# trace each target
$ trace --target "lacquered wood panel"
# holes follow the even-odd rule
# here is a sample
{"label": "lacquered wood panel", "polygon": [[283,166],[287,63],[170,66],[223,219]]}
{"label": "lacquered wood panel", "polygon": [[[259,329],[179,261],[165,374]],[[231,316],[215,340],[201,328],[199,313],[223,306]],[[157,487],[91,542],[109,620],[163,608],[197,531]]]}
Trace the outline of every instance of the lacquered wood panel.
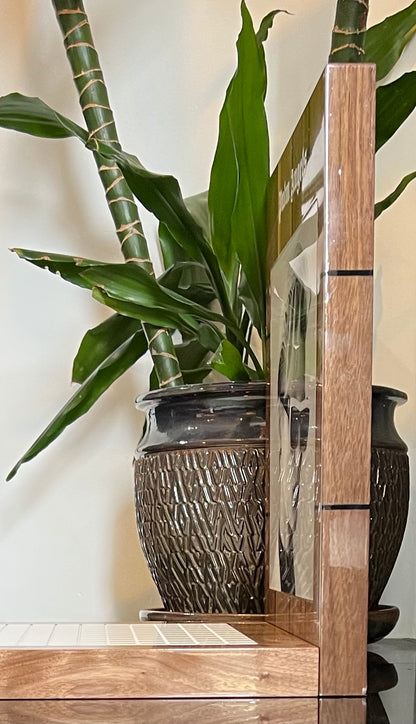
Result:
{"label": "lacquered wood panel", "polygon": [[321,504],[368,504],[370,492],[372,343],[372,315],[373,281],[372,276],[330,276],[323,279],[325,300],[323,330],[322,374],[321,473]]}
{"label": "lacquered wood panel", "polygon": [[240,624],[239,629],[258,642],[258,646],[164,647],[109,647],[90,649],[0,649],[0,699],[23,698],[43,699],[62,698],[76,699],[107,698],[230,697],[316,696],[318,692],[318,649],[266,623]]}
{"label": "lacquered wood panel", "polygon": [[318,724],[318,699],[312,698],[294,699],[290,698],[266,699],[245,699],[213,700],[205,699],[191,700],[187,699],[143,700],[127,700],[17,701],[0,701],[0,721],[9,724],[102,724],[259,724],[306,724]]}
{"label": "lacquered wood panel", "polygon": [[320,699],[319,704],[319,724],[366,724],[367,720],[367,703],[365,698],[355,697],[348,698],[332,698]]}
{"label": "lacquered wood panel", "polygon": [[[314,199],[317,207],[319,240],[317,244],[318,268],[321,273],[321,285],[318,297],[316,421],[316,529],[313,603],[268,589],[266,597],[268,620],[311,641],[320,641],[320,694],[361,696],[366,686],[365,664],[367,605],[368,510],[326,510],[325,506],[367,506],[369,502],[371,398],[373,219],[374,192],[375,68],[368,65],[336,64],[328,66],[286,148],[273,177],[275,198],[270,208],[278,216],[271,225],[270,263],[274,262],[278,253],[290,239]],[[290,197],[280,193],[296,169],[306,148],[307,161],[300,187]],[[356,531],[357,519],[362,527]]]}
{"label": "lacquered wood panel", "polygon": [[373,269],[373,219],[374,211],[375,95],[375,66],[367,64],[335,64],[328,66],[326,74],[326,114],[327,129],[326,152],[326,190],[328,198],[328,261],[330,269]]}
{"label": "lacquered wood panel", "polygon": [[369,510],[322,510],[322,563],[321,596],[322,606],[320,620],[320,694],[327,696],[349,696],[366,693],[367,657],[368,571]]}

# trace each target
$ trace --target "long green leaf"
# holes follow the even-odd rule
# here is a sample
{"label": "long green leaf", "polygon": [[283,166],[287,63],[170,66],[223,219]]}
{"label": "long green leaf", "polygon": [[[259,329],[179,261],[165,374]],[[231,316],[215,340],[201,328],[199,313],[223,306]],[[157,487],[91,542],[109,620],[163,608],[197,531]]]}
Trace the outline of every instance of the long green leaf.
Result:
{"label": "long green leaf", "polygon": [[384,78],[392,69],[400,57],[404,49],[416,32],[416,0],[409,5],[409,6],[398,12],[388,17],[380,23],[369,28],[366,33],[364,42],[365,56],[365,61],[376,63],[376,77],[378,81]]}
{"label": "long green leaf", "polygon": [[186,330],[194,333],[198,328],[198,322],[191,315],[183,314],[178,314],[173,311],[167,310],[156,306],[148,307],[132,302],[125,301],[109,295],[102,289],[94,286],[92,290],[92,295],[95,300],[123,316],[142,321],[160,328]]}
{"label": "long green leaf", "polygon": [[396,201],[406,188],[411,181],[416,178],[416,172],[412,172],[404,177],[398,185],[393,192],[383,199],[375,204],[375,219],[379,216]]}
{"label": "long green leaf", "polygon": [[121,151],[116,150],[101,142],[94,142],[94,150],[98,151],[102,156],[113,159],[120,167],[130,188],[139,201],[161,221],[165,223],[176,240],[194,260],[202,262],[209,248],[201,228],[194,219],[188,210],[183,199],[177,179],[170,175],[163,175],[154,173],[146,169],[134,155]]}
{"label": "long green leaf", "polygon": [[39,137],[59,139],[74,136],[86,143],[89,133],[72,121],[51,108],[39,98],[25,96],[18,93],[13,93],[0,98],[0,126]]}
{"label": "long green leaf", "polygon": [[103,290],[106,294],[119,300],[136,304],[151,310],[156,307],[165,310],[170,313],[193,315],[196,319],[208,320],[222,323],[226,322],[224,317],[158,284],[156,280],[135,264],[109,264],[99,267],[92,267],[82,272],[87,281]]}
{"label": "long green leaf", "polygon": [[[179,245],[165,223],[159,223],[158,233],[164,268],[167,269],[178,262],[187,261],[191,261],[192,257],[184,251],[183,247]],[[208,201],[208,193],[207,191],[185,199],[185,204],[187,208],[201,228],[206,238],[209,239],[210,235]]]}
{"label": "long green leaf", "polygon": [[36,440],[33,444],[19,460],[8,475],[7,480],[13,478],[21,465],[33,458],[59,436],[67,426],[86,413],[107,388],[141,357],[147,351],[147,343],[143,332],[139,331],[112,353],[85,381]]}
{"label": "long green leaf", "polygon": [[242,27],[237,43],[238,67],[227,90],[225,102],[221,112],[218,143],[212,168],[208,198],[211,218],[212,245],[221,265],[230,282],[233,277],[237,257],[242,266],[254,301],[259,307],[258,319],[264,319],[267,237],[265,225],[266,192],[269,176],[269,146],[267,124],[264,106],[266,87],[266,68],[262,41],[267,35],[265,28],[270,25],[273,18],[269,14],[267,23],[262,25],[259,37],[255,34],[250,15],[244,1],[241,5]]}
{"label": "long green leaf", "polygon": [[236,348],[227,340],[224,339],[210,363],[212,368],[219,372],[232,381],[249,381],[251,378],[248,369],[243,362],[240,354]]}
{"label": "long green leaf", "polygon": [[158,279],[158,283],[167,288],[173,291],[177,291],[188,300],[192,300],[204,305],[212,302],[215,298],[215,292],[207,276],[204,266],[195,262],[178,262],[165,271]]}
{"label": "long green leaf", "polygon": [[227,316],[232,317],[232,312],[217,258],[204,236],[203,231],[188,210],[183,199],[178,182],[173,176],[156,174],[145,169],[136,157],[123,151],[116,150],[94,139],[92,143],[86,146],[106,157],[113,159],[120,167],[129,186],[138,200],[162,222],[166,225],[175,240],[191,258],[206,265],[207,272],[211,278],[222,309]]}
{"label": "long green leaf", "polygon": [[416,104],[416,70],[403,75],[395,81],[387,85],[378,87],[376,93],[376,150],[382,147],[394,134],[397,130],[413,111]]}
{"label": "long green leaf", "polygon": [[87,331],[83,338],[73,364],[72,375],[72,381],[78,383],[82,383],[113,353],[125,342],[131,338],[135,333],[141,330],[141,324],[139,320],[127,318],[117,314],[116,313],[97,326]]}
{"label": "long green leaf", "polygon": [[194,261],[177,242],[166,225],[163,223],[159,223],[158,230],[158,235],[164,270],[165,268],[166,270],[178,262],[187,261]]}
{"label": "long green leaf", "polygon": [[106,265],[104,262],[66,255],[30,250],[19,248],[10,249],[20,257],[38,267],[59,275],[59,276],[75,285],[85,288],[91,289],[92,285],[81,275],[83,268],[93,266]]}

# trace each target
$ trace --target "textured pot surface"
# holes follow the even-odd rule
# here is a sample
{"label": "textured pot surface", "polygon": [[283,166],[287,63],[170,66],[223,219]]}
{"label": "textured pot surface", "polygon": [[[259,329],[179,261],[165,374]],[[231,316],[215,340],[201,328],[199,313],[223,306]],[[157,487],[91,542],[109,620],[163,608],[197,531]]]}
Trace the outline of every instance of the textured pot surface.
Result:
{"label": "textured pot surface", "polygon": [[406,403],[407,394],[391,388],[374,386],[372,397],[372,440],[371,463],[370,524],[369,591],[369,611],[376,608],[393,569],[402,541],[407,521],[409,502],[409,463],[406,444],[398,435],[394,422],[394,413],[397,406]]}
{"label": "textured pot surface", "polygon": [[[146,431],[136,451],[135,468],[136,513],[139,536],[149,567],[167,610],[242,613],[261,612],[263,604],[265,495],[264,490],[265,458],[265,400],[267,386],[263,383],[224,383],[215,385],[197,385],[152,392],[138,399],[138,406],[147,412]],[[408,398],[404,393],[387,387],[373,387],[370,524],[369,609],[375,610],[396,561],[406,525],[409,501],[409,466],[406,446],[394,426],[394,410]]]}
{"label": "textured pot surface", "polygon": [[147,410],[147,429],[136,453],[135,470],[136,512],[139,536],[149,567],[165,606],[169,610],[196,612],[260,613],[263,609],[264,581],[264,561],[265,383],[225,383],[217,385],[201,385],[149,393],[139,400],[139,407]]}

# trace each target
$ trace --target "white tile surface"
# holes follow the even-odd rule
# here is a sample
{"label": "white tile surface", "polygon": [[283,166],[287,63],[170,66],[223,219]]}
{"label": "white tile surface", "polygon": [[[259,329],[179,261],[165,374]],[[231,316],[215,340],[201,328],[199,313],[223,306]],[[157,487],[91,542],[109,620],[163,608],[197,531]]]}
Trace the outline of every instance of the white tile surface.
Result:
{"label": "white tile surface", "polygon": [[91,623],[79,624],[0,624],[0,648],[13,648],[17,647],[28,648],[45,647],[58,648],[91,648],[111,646],[173,646],[256,645],[254,641],[227,624],[221,623],[208,625],[203,623],[161,623],[115,624],[110,623],[104,624]]}

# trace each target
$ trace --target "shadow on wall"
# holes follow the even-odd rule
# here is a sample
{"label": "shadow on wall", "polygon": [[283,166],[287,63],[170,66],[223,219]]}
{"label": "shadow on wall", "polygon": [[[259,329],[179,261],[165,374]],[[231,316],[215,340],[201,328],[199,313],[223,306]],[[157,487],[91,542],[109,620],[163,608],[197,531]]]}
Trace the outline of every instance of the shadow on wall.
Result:
{"label": "shadow on wall", "polygon": [[114,533],[112,572],[111,581],[112,587],[111,596],[114,602],[113,619],[121,622],[126,621],[133,622],[139,618],[139,610],[149,608],[156,608],[162,605],[158,594],[147,567],[140,545],[136,528],[133,486],[132,480],[132,495],[131,504],[122,506],[115,521]]}

